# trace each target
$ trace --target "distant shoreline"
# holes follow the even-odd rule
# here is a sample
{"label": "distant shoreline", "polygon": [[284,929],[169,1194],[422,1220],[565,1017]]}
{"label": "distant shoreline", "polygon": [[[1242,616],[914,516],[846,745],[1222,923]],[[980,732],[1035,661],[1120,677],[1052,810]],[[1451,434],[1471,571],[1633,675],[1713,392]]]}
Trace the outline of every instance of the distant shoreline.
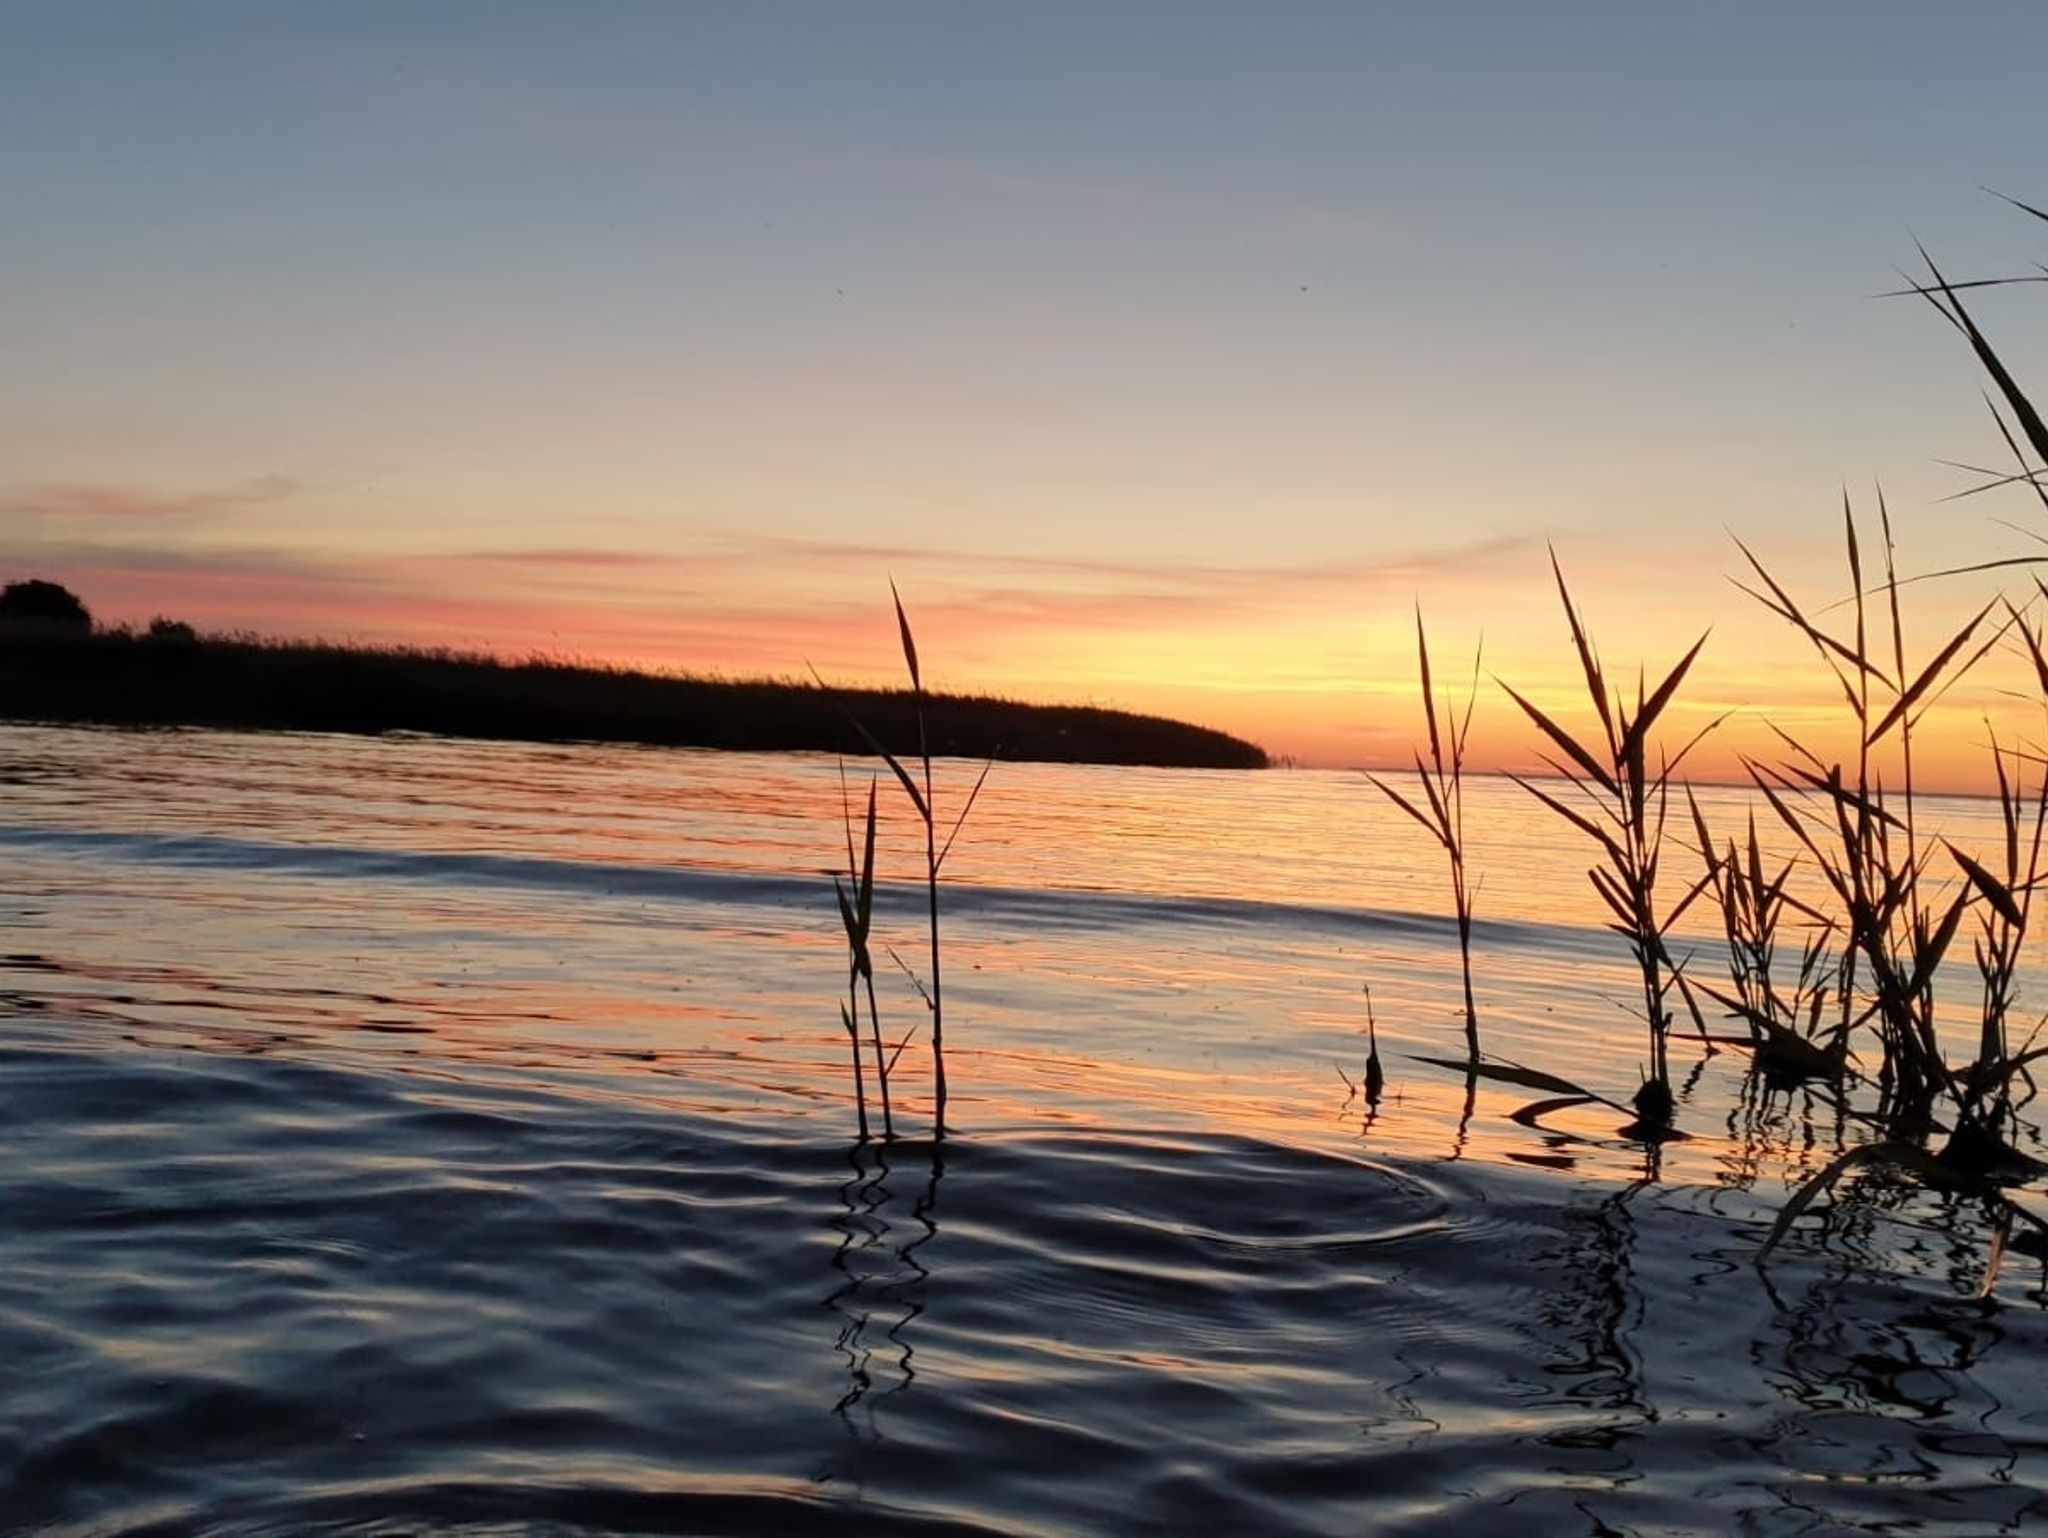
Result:
{"label": "distant shoreline", "polygon": [[[217,637],[160,638],[118,630],[79,636],[0,628],[0,717],[71,724],[222,727],[376,734],[401,732],[525,741],[585,741],[740,750],[868,753],[848,711],[894,754],[914,755],[920,746],[913,697],[904,691],[830,690],[794,681],[714,679],[540,660],[516,662],[449,652]],[[1181,768],[1252,769],[1269,767],[1263,749],[1228,734],[1175,720],[1089,706],[1035,705],[985,696],[933,695],[926,698],[926,729],[933,756]]]}

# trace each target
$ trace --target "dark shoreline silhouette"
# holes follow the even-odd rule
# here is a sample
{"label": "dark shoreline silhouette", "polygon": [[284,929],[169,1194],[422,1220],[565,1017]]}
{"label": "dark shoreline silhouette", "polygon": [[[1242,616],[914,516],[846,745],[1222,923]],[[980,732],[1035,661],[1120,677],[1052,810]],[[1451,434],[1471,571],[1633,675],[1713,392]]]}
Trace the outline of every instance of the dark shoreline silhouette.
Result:
{"label": "dark shoreline silhouette", "polygon": [[[82,636],[0,626],[0,718],[136,726],[200,726],[377,734],[398,731],[526,741],[590,741],[762,751],[810,750],[860,755],[869,751],[849,718],[849,711],[891,752],[914,756],[919,746],[914,700],[908,692],[830,689],[784,680],[725,680],[538,659],[519,662],[441,651],[105,631]],[[1222,769],[1267,768],[1264,750],[1228,734],[1172,720],[1089,706],[1034,705],[986,696],[926,695],[926,724],[933,756]]]}

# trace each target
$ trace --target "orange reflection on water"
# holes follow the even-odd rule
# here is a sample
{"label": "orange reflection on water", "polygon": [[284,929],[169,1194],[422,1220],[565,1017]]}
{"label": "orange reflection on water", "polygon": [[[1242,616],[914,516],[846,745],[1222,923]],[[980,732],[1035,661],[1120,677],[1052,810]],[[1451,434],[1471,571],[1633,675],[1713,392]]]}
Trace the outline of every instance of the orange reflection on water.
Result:
{"label": "orange reflection on water", "polygon": [[[594,1095],[641,1097],[715,1114],[785,1115],[808,1136],[851,1136],[851,1048],[836,1016],[848,977],[828,872],[844,860],[839,766],[830,758],[194,733],[152,739],[146,756],[119,735],[21,729],[10,814],[21,829],[106,841],[107,853],[11,851],[26,890],[61,892],[66,923],[11,979],[66,1016],[242,1051],[342,1051],[418,1071],[543,1073]],[[1456,1072],[1415,1060],[1463,1056],[1458,970],[1440,850],[1359,776],[1313,772],[1248,775],[999,764],[949,864],[941,901],[953,1119],[968,1133],[1032,1127],[1193,1130],[1374,1157],[1478,1159],[1627,1174],[1644,1162],[1613,1109],[1595,1104],[1512,1120],[1533,1094],[1482,1081],[1471,1098]],[[1484,1049],[1627,1103],[1647,1056],[1626,943],[1598,927],[1584,839],[1503,780],[1468,785],[1479,920],[1473,959]],[[894,1077],[895,1107],[911,1131],[930,1123],[926,1010],[902,969],[928,974],[917,831],[897,797],[885,795],[877,933],[882,1027],[888,1043],[911,1037]],[[1679,1125],[1693,1137],[1664,1150],[1663,1169],[1721,1184],[1826,1154],[1797,1140],[1798,1119],[1744,1102],[1740,1055],[1722,1053],[1684,1091]],[[1923,825],[1971,848],[1988,827],[1982,803],[1932,802]],[[1361,1103],[1368,985],[1389,1092],[1376,1108]],[[1749,804],[1735,791],[1705,790],[1701,802],[1717,828],[1739,829]],[[940,806],[956,806],[979,766],[940,763]],[[1946,997],[1960,1029],[1975,998],[1966,974]],[[1716,965],[1705,928],[1692,929],[1702,976]],[[1699,1049],[1679,1031],[1677,1073],[1689,1076]]]}

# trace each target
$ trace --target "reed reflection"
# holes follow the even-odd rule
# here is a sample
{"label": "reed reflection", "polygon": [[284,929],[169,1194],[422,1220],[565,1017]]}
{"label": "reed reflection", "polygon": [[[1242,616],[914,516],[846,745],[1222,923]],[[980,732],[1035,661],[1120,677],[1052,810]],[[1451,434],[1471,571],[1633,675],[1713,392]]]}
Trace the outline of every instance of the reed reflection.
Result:
{"label": "reed reflection", "polygon": [[[857,1439],[883,1441],[878,1415],[881,1404],[910,1388],[918,1376],[909,1327],[925,1312],[930,1271],[918,1254],[938,1235],[937,1206],[945,1167],[943,1146],[871,1143],[851,1145],[846,1154],[851,1175],[838,1187],[841,1207],[831,1224],[842,1235],[830,1262],[842,1280],[822,1301],[842,1320],[834,1344],[844,1363],[846,1386],[832,1409]],[[898,1198],[889,1181],[911,1177],[921,1168],[923,1177],[906,1217],[889,1211]]]}
{"label": "reed reflection", "polygon": [[1724,1118],[1726,1146],[1722,1159],[1722,1183],[1738,1189],[1751,1189],[1764,1174],[1786,1170],[1810,1173],[1840,1155],[1849,1145],[1849,1112],[1845,1100],[1832,1086],[1814,1080],[1780,1081],[1753,1064]]}
{"label": "reed reflection", "polygon": [[[1660,1417],[1647,1392],[1642,1360],[1631,1336],[1642,1321],[1646,1301],[1635,1279],[1636,1220],[1631,1206],[1637,1195],[1659,1183],[1661,1152],[1655,1143],[1645,1146],[1641,1176],[1585,1211],[1566,1214],[1560,1243],[1543,1257],[1556,1262],[1564,1283],[1546,1297],[1537,1314],[1555,1361],[1545,1371],[1564,1382],[1563,1396],[1573,1404],[1606,1413],[1594,1424],[1575,1424],[1540,1439],[1553,1450],[1607,1455],[1643,1436]],[[1603,1457],[1595,1460],[1611,1472],[1626,1473],[1630,1457],[1622,1452],[1619,1463]],[[1556,1472],[1571,1474],[1574,1468],[1560,1466]]]}
{"label": "reed reflection", "polygon": [[[1995,1425],[2011,1407],[1991,1390],[1996,1375],[1978,1370],[2008,1338],[1999,1303],[1984,1296],[1874,1298],[1869,1282],[1877,1255],[1915,1257],[1959,1283],[1983,1267],[1982,1247],[1967,1236],[1974,1214],[1944,1209],[1937,1223],[1917,1228],[1902,1244],[1896,1232],[1880,1236],[1877,1205],[1859,1200],[1830,1249],[1861,1252],[1857,1258],[1812,1276],[1790,1295],[1764,1276],[1782,1330],[1769,1338],[1766,1374],[1787,1405],[1759,1449],[1803,1471],[1827,1453],[1811,1432],[1815,1416],[1871,1416],[1912,1427],[1908,1446],[1892,1446],[1885,1465],[1855,1470],[1871,1479],[1910,1473],[1932,1478],[1942,1460],[1967,1456],[1994,1482],[2014,1479],[2022,1452]],[[1953,1194],[1944,1207],[1970,1201]]]}

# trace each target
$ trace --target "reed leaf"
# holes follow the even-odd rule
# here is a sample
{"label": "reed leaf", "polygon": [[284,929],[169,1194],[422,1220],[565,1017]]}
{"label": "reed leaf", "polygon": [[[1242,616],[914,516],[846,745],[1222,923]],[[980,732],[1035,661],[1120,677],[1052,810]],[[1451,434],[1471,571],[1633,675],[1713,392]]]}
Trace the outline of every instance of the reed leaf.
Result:
{"label": "reed leaf", "polygon": [[[2020,612],[2008,602],[2007,607],[2013,627],[2019,630],[2035,669],[2037,685],[2044,696],[2048,696],[2048,654],[2044,654],[2040,637],[2033,626],[2025,622]],[[2036,585],[2042,592],[2044,597],[2048,597],[2048,588],[2036,577]]]}
{"label": "reed leaf", "polygon": [[1635,719],[1628,724],[1623,743],[1623,753],[1639,762],[1647,734],[1667,705],[1708,638],[1704,632],[1645,702],[1640,705]]}
{"label": "reed leaf", "polygon": [[858,946],[864,938],[860,921],[842,879],[836,874],[832,877],[838,909],[850,944]]}
{"label": "reed leaf", "polygon": [[[2048,489],[2039,478],[2044,472],[2030,465],[2001,413],[1987,395],[1986,403],[1997,429],[2020,468],[2020,473],[2010,479],[2023,481],[2034,491],[2037,499],[2048,508]],[[2029,564],[2038,563],[2039,558],[2028,558]]]}
{"label": "reed leaf", "polygon": [[855,720],[855,727],[872,751],[883,759],[907,794],[921,819],[929,821],[930,813],[926,799],[915,779],[901,761],[892,753],[861,723]]}
{"label": "reed leaf", "polygon": [[1633,937],[1637,932],[1635,927],[1636,919],[1634,908],[1613,874],[1599,867],[1594,867],[1587,871],[1591,884],[1619,921],[1618,930],[1626,937]]}
{"label": "reed leaf", "polygon": [[2008,886],[1979,863],[1944,840],[1951,856],[1964,871],[1973,885],[2003,920],[2018,929],[2025,928],[2026,919]]}
{"label": "reed leaf", "polygon": [[954,824],[936,858],[935,868],[942,868],[956,840],[975,804],[995,761],[992,757],[985,762],[956,819]]}
{"label": "reed leaf", "polygon": [[1823,1049],[1773,1017],[1703,982],[1699,987],[1720,1006],[1761,1033],[1761,1040],[1736,1037],[1713,1038],[1726,1044],[1755,1049],[1759,1066],[1800,1078],[1840,1078],[1845,1070],[1846,1042],[1838,1038],[1835,1047]]}
{"label": "reed leaf", "polygon": [[1697,746],[1729,719],[1731,712],[1725,712],[1708,722],[1681,746],[1678,752],[1663,766],[1660,778],[1668,779],[1676,773]]}
{"label": "reed leaf", "polygon": [[1958,894],[1934,928],[1917,948],[1913,960],[1913,970],[1908,979],[1905,990],[1908,995],[1917,995],[1928,986],[1951,944],[1967,905],[1966,894]]}
{"label": "reed leaf", "polygon": [[1886,808],[1877,794],[1853,789],[1843,783],[1838,769],[1832,769],[1826,774],[1817,774],[1793,765],[1786,765],[1774,772],[1784,781],[1796,780],[1806,788],[1825,796],[1842,809],[1856,812],[1860,816],[1902,832],[1906,831],[1906,824]]}
{"label": "reed leaf", "polygon": [[868,1115],[858,1027],[854,1016],[846,1001],[840,1001],[838,1006],[842,1023],[848,1034],[851,1053],[851,1069],[854,1082],[857,1118],[857,1136],[863,1144],[871,1137],[871,1126]]}
{"label": "reed leaf", "polygon": [[860,927],[860,937],[864,947],[870,929],[873,905],[876,835],[877,824],[876,783],[871,776],[869,795],[866,809],[863,851],[859,871],[856,911]]}
{"label": "reed leaf", "polygon": [[1453,821],[1443,793],[1438,784],[1437,776],[1443,772],[1440,763],[1436,774],[1432,774],[1422,763],[1418,753],[1414,760],[1417,778],[1422,787],[1432,813],[1438,825],[1448,831],[1453,829]]}
{"label": "reed leaf", "polygon": [[1603,672],[1570,594],[1553,546],[1549,552],[1555,580],[1567,618],[1575,651],[1581,663],[1588,691],[1599,714],[1611,756],[1618,742]]}
{"label": "reed leaf", "polygon": [[1565,1095],[1526,1104],[1509,1113],[1510,1120],[1535,1130],[1545,1131],[1541,1120],[1550,1114],[1588,1104],[1601,1103],[1597,1097],[1589,1095]]}
{"label": "reed leaf", "polygon": [[[1918,251],[1934,281],[1933,289],[1922,287],[1917,290],[1963,333],[1982,366],[2003,395],[2037,457],[2048,460],[2048,427],[1976,324],[1956,292],[1922,245]],[[1934,292],[1939,292],[1947,307],[1934,298]]]}
{"label": "reed leaf", "polygon": [[1555,813],[1601,844],[1603,848],[1618,865],[1626,864],[1626,856],[1612,836],[1586,816],[1524,778],[1510,773],[1507,777]]}
{"label": "reed leaf", "polygon": [[1935,683],[1948,663],[1967,642],[1978,626],[1996,604],[1998,600],[1991,600],[1952,637],[1899,696],[1875,727],[1870,729],[1865,739],[1868,744],[1875,744],[1906,714]]}
{"label": "reed leaf", "polygon": [[812,665],[810,670],[815,683],[832,701],[843,717],[875,756],[880,757],[895,775],[922,818],[928,821],[930,816],[925,798],[911,775],[899,759],[885,747],[830,686],[826,684]]}
{"label": "reed leaf", "polygon": [[[1733,583],[1737,588],[1801,631],[1815,647],[1832,658],[1838,658],[1859,673],[1874,676],[1889,687],[1890,681],[1878,665],[1870,661],[1860,648],[1852,648],[1827,633],[1809,620],[1748,547],[1737,538],[1736,546],[1769,590],[1769,597],[1740,582]],[[1854,581],[1854,590],[1860,593],[1861,583],[1859,575]],[[1861,570],[1852,554],[1852,569]]]}
{"label": "reed leaf", "polygon": [[1659,927],[1660,936],[1668,933],[1704,892],[1714,884],[1711,875],[1702,875],[1666,914]]}
{"label": "reed leaf", "polygon": [[1376,775],[1367,773],[1368,780],[1435,838],[1439,844],[1449,847],[1443,831],[1427,816],[1396,789]]}
{"label": "reed leaf", "polygon": [[[1981,187],[1983,191],[2038,219],[2048,221],[2048,213],[2034,206],[1988,187]],[[2048,281],[2048,279],[2030,279],[2026,281]],[[2015,280],[1997,280],[2003,282],[2009,282]]]}
{"label": "reed leaf", "polygon": [[1507,1062],[1451,1059],[1417,1055],[1413,1060],[1465,1074],[1536,1091],[1599,1102],[1626,1113],[1628,1108],[1559,1076]]}
{"label": "reed leaf", "polygon": [[892,578],[889,583],[898,624],[903,652],[914,690],[921,693],[921,680],[917,652],[912,631],[899,595]]}
{"label": "reed leaf", "polygon": [[[1852,593],[1856,594],[1860,613],[1863,582],[1859,535],[1856,528],[1851,500],[1845,487],[1842,502],[1846,551],[1852,582]],[[1859,657],[1863,652],[1863,634],[1859,624],[1857,651]]]}
{"label": "reed leaf", "polygon": [[1415,613],[1420,677],[1432,760],[1441,766],[1443,757],[1433,693],[1433,684],[1422,611],[1418,602]]}
{"label": "reed leaf", "polygon": [[[1548,737],[1592,779],[1610,794],[1618,793],[1617,783],[1613,774],[1569,733],[1530,701],[1503,681],[1501,687]],[[1603,719],[1607,716],[1604,702],[1602,708]]]}

